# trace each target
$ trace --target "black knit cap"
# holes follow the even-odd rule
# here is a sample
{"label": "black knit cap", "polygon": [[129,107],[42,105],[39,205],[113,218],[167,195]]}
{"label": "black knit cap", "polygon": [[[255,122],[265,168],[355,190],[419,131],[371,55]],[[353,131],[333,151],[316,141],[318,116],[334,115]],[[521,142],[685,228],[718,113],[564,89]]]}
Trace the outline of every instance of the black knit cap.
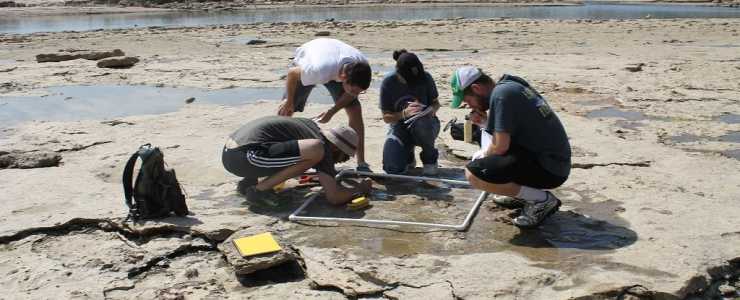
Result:
{"label": "black knit cap", "polygon": [[419,59],[415,54],[407,52],[404,51],[397,56],[396,63],[396,67],[397,71],[406,81],[410,85],[415,85],[420,82],[421,82],[425,75],[424,69],[423,65]]}

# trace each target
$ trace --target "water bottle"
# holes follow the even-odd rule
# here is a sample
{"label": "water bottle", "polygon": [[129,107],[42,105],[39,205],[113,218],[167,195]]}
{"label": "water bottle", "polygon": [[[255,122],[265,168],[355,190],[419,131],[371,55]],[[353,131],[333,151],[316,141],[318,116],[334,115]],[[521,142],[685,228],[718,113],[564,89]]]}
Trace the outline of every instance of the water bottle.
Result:
{"label": "water bottle", "polygon": [[472,122],[469,115],[465,115],[464,132],[464,142],[469,143],[473,143],[473,129]]}

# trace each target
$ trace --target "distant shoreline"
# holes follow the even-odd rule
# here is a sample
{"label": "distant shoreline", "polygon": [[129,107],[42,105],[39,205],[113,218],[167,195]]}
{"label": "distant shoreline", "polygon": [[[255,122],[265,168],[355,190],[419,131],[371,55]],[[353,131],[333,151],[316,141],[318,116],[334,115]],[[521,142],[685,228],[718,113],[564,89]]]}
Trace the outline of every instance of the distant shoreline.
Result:
{"label": "distant shoreline", "polygon": [[[583,5],[584,1],[564,1],[554,2],[542,1],[502,3],[498,2],[483,3],[479,2],[456,2],[452,1],[428,2],[408,2],[404,3],[386,2],[375,2],[340,4],[287,3],[283,4],[270,3],[244,5],[236,1],[228,2],[202,2],[190,4],[199,6],[186,7],[186,3],[168,3],[159,5],[143,6],[112,6],[104,5],[82,6],[63,5],[63,1],[32,3],[34,2],[26,4],[21,1],[15,2],[27,6],[21,7],[6,7],[0,8],[0,16],[7,17],[52,16],[79,15],[156,13],[180,11],[241,11],[304,7],[340,8],[351,7],[378,7],[387,6],[410,7],[442,7],[499,6],[503,7],[526,6],[560,6]],[[735,6],[740,7],[740,2],[730,3],[716,3],[712,1],[686,1],[682,0],[670,1],[636,0],[638,1],[587,1],[603,4],[654,5],[683,5],[716,6]]]}

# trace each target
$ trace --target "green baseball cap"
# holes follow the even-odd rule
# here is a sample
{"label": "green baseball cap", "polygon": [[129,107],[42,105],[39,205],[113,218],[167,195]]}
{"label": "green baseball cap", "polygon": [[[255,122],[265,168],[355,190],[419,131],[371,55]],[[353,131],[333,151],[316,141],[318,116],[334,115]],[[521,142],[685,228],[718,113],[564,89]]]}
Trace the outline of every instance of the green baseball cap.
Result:
{"label": "green baseball cap", "polygon": [[464,90],[479,78],[483,74],[481,70],[477,68],[473,67],[463,67],[456,70],[453,74],[451,80],[451,87],[453,95],[451,106],[453,108],[458,108],[462,103],[464,95]]}

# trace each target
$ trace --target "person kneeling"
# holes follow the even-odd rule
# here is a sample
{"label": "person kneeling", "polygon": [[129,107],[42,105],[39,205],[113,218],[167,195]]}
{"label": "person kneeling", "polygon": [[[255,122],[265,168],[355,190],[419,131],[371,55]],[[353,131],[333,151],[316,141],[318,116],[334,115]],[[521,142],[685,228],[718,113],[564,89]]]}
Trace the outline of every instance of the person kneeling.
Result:
{"label": "person kneeling", "polygon": [[432,76],[424,70],[423,65],[416,55],[405,50],[394,51],[394,58],[396,62],[396,70],[386,75],[380,87],[380,105],[385,123],[390,124],[383,150],[383,168],[386,173],[393,174],[401,174],[416,166],[416,160],[414,156],[415,145],[421,148],[420,157],[423,164],[423,175],[428,176],[438,175],[438,151],[435,147],[435,142],[440,130],[440,121],[435,115],[440,106],[438,99],[438,92]]}
{"label": "person kneeling", "polygon": [[[330,203],[337,205],[350,201],[354,195],[369,193],[372,182],[367,178],[353,188],[344,187],[334,179],[336,172],[334,164],[346,161],[355,154],[358,143],[358,137],[355,131],[348,127],[339,127],[323,131],[310,119],[274,116],[260,118],[247,123],[231,135],[223,148],[222,161],[226,170],[233,174],[245,178],[238,184],[238,191],[245,196],[249,203],[261,206],[277,207],[280,203],[272,187],[301,174],[313,167],[318,173],[319,181],[323,188]],[[258,181],[259,177],[266,177],[263,181]]]}
{"label": "person kneeling", "polygon": [[451,81],[454,97],[467,103],[472,110],[471,118],[485,128],[493,137],[489,147],[476,154],[473,161],[466,166],[466,177],[474,188],[497,194],[522,199],[524,203],[523,213],[512,221],[516,226],[524,228],[536,227],[544,220],[559,209],[562,202],[550,192],[542,189],[553,189],[563,184],[569,175],[571,163],[571,150],[565,130],[559,119],[542,96],[538,93],[524,80],[516,76],[505,75],[496,83],[478,68],[467,67],[456,70]]}

